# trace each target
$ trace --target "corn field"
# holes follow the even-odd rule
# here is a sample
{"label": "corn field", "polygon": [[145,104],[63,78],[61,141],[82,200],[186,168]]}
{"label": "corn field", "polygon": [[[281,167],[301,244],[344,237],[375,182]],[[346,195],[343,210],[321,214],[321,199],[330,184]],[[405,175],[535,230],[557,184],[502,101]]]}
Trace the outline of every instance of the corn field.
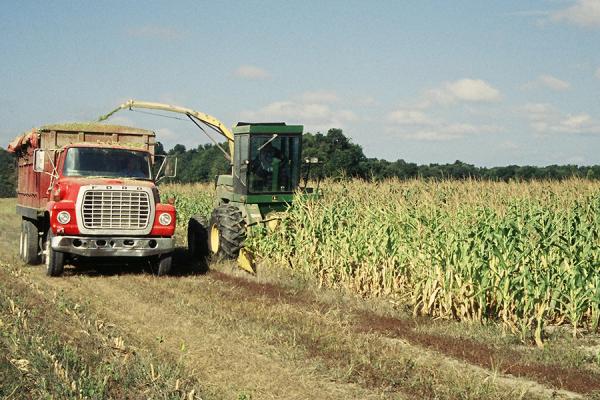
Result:
{"label": "corn field", "polygon": [[[531,337],[541,346],[544,327],[548,325],[569,325],[574,336],[583,330],[597,332],[600,318],[600,184],[581,180],[558,182],[501,183],[472,181],[458,182],[391,181],[379,183],[353,181],[323,183],[324,195],[320,200],[298,200],[275,232],[268,233],[261,227],[252,229],[247,242],[248,247],[271,267],[290,268],[296,273],[315,279],[323,286],[346,289],[364,296],[385,296],[409,306],[415,314],[482,322],[497,321],[524,338]],[[167,186],[164,195],[177,197],[178,223],[184,226],[190,214],[210,212],[213,192],[208,186]]]}

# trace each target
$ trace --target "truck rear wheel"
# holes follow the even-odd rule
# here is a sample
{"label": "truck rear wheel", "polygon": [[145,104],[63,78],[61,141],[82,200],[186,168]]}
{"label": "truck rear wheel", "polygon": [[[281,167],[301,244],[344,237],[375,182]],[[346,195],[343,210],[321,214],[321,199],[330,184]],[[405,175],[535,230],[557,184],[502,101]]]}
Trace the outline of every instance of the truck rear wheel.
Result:
{"label": "truck rear wheel", "polygon": [[246,237],[245,223],[241,211],[235,206],[228,204],[224,204],[214,209],[211,215],[210,221],[209,242],[209,246],[210,252],[218,258],[236,259],[241,248]]}
{"label": "truck rear wheel", "polygon": [[20,246],[22,259],[29,265],[35,265],[40,264],[41,260],[39,244],[39,231],[37,225],[31,220],[27,219],[23,219],[22,223],[21,240],[21,244]]}
{"label": "truck rear wheel", "polygon": [[51,240],[54,236],[51,230],[49,230],[47,235],[47,239],[45,243],[45,249],[46,275],[54,277],[62,275],[64,268],[64,253],[53,250],[51,246]]}
{"label": "truck rear wheel", "polygon": [[25,221],[23,220],[22,219],[20,236],[19,247],[19,255],[20,259],[24,261],[24,253],[25,233]]}

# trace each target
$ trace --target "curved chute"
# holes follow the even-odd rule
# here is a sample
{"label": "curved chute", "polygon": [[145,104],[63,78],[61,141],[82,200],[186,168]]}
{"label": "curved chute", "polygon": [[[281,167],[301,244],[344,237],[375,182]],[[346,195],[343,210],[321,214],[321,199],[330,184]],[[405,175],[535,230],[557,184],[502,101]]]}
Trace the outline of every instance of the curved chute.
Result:
{"label": "curved chute", "polygon": [[[98,122],[106,120],[119,111],[125,109],[132,109],[137,108],[159,110],[183,114],[187,116],[202,130],[201,126],[197,124],[196,120],[199,121],[208,126],[227,139],[229,147],[229,154],[225,153],[230,162],[233,160],[234,150],[234,137],[232,132],[220,121],[216,118],[212,116],[189,108],[160,103],[141,101],[131,99],[120,105],[115,109],[106,114],[99,117]],[[215,140],[207,134],[213,141]],[[220,147],[218,143],[214,142]]]}

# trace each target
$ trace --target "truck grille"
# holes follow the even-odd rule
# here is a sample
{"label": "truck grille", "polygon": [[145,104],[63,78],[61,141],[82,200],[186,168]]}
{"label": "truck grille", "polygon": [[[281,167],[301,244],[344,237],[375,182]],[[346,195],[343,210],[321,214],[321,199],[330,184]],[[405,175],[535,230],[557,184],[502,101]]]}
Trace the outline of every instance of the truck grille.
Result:
{"label": "truck grille", "polygon": [[82,204],[82,208],[83,224],[85,228],[92,229],[110,229],[137,230],[146,228],[148,226],[151,209],[150,199],[148,193],[141,191],[92,190],[85,192]]}

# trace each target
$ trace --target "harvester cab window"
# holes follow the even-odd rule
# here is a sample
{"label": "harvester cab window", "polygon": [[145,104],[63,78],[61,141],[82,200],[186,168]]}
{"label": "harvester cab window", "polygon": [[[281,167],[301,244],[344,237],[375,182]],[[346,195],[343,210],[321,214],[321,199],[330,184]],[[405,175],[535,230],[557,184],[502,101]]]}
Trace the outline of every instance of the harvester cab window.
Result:
{"label": "harvester cab window", "polygon": [[123,149],[82,147],[79,148],[76,147],[68,149],[64,165],[63,176],[90,176],[113,177],[147,179],[151,179],[149,157],[148,153],[137,151]]}
{"label": "harvester cab window", "polygon": [[249,135],[237,135],[235,142],[235,153],[236,159],[235,161],[238,166],[239,176],[240,181],[243,186],[247,186],[247,174],[248,170],[247,163],[248,157]]}
{"label": "harvester cab window", "polygon": [[274,134],[272,135],[256,135],[251,137],[250,142],[250,155],[248,173],[249,189],[250,193],[268,193],[291,192],[297,187],[299,180],[299,164],[300,136],[281,136]]}

